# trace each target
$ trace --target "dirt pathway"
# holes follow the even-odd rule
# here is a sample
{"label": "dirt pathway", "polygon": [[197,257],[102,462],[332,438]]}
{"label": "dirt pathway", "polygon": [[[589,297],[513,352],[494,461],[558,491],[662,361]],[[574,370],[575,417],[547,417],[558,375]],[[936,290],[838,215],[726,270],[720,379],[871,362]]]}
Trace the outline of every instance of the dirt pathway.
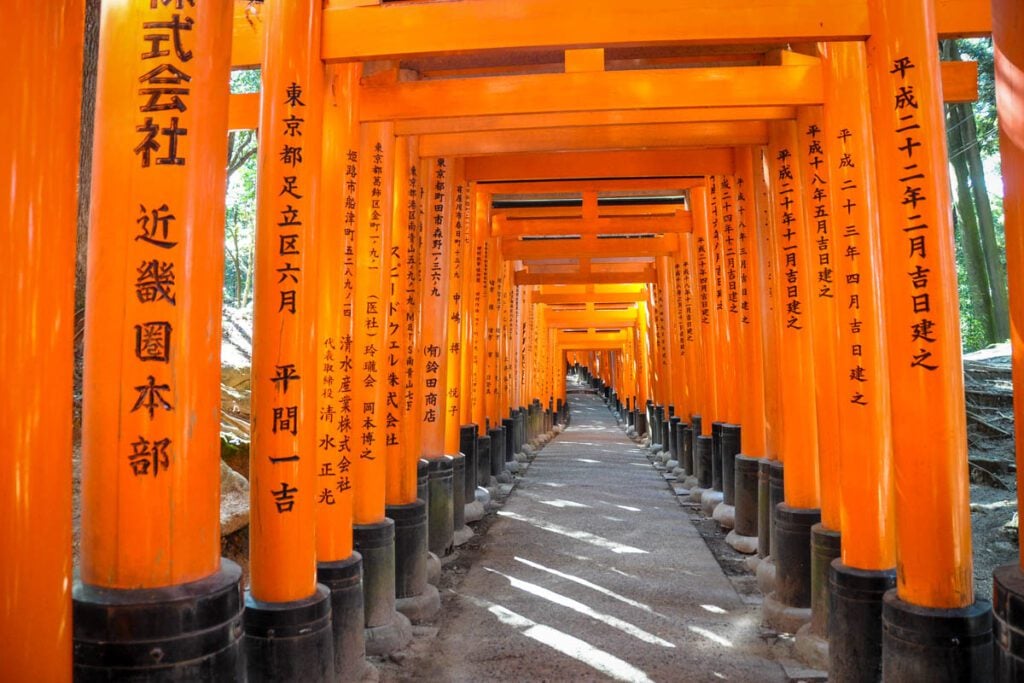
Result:
{"label": "dirt pathway", "polygon": [[768,648],[759,637],[757,608],[744,604],[689,519],[639,448],[625,437],[606,408],[595,396],[573,395],[573,425],[541,451],[486,532],[466,573],[447,589],[436,638],[423,640],[397,667],[382,665],[382,680],[459,681],[757,681],[766,683],[787,680],[780,666],[768,657]]}

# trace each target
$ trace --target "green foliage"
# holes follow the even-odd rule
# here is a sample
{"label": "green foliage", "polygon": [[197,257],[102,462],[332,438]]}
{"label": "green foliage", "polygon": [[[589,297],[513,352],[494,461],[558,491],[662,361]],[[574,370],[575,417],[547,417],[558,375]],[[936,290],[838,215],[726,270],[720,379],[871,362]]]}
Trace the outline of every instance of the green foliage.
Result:
{"label": "green foliage", "polygon": [[[230,131],[228,139],[228,178],[226,194],[225,235],[225,269],[224,296],[225,304],[237,307],[246,307],[251,300],[256,212],[257,146],[256,131],[252,130]],[[260,69],[234,70],[231,75],[230,89],[233,94],[254,93],[260,90]]]}
{"label": "green foliage", "polygon": [[261,71],[257,67],[256,69],[240,69],[231,71],[230,86],[230,92],[233,94],[239,94],[256,93],[260,91],[260,87]]}
{"label": "green foliage", "polygon": [[[964,59],[978,62],[978,100],[972,104],[972,108],[977,134],[976,138],[966,134],[962,148],[948,150],[951,160],[966,154],[971,146],[978,146],[985,172],[982,180],[991,205],[995,242],[998,247],[998,263],[987,266],[1005,272],[1005,240],[1002,205],[1002,182],[999,170],[999,151],[998,122],[996,109],[993,44],[990,38],[955,41],[955,48]],[[958,280],[962,342],[964,351],[969,352],[986,346],[994,340],[989,339],[979,309],[982,303],[973,301],[966,262],[962,231],[959,221],[955,221],[956,261]],[[952,182],[956,182],[951,173]]]}
{"label": "green foliage", "polygon": [[989,344],[987,332],[981,318],[975,314],[975,304],[972,299],[967,270],[963,244],[962,229],[958,220],[955,224],[955,243],[956,265],[958,287],[960,320],[962,348],[964,352],[970,352],[983,348]]}

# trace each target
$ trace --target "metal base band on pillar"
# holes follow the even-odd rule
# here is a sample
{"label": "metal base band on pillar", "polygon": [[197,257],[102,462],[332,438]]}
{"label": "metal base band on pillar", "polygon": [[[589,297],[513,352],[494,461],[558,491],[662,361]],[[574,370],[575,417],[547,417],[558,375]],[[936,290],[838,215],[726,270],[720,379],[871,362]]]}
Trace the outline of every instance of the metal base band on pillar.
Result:
{"label": "metal base band on pillar", "polygon": [[775,561],[776,573],[773,592],[765,598],[764,607],[765,622],[780,632],[794,633],[811,618],[811,528],[820,522],[820,509],[795,508],[782,503],[775,508],[775,533],[772,555]]}
{"label": "metal base band on pillar", "polygon": [[805,663],[817,669],[827,669],[829,661],[828,648],[829,579],[832,562],[841,556],[841,534],[818,523],[811,528],[811,621],[797,632],[795,648],[798,657]]}
{"label": "metal base band on pillar", "polygon": [[1024,680],[1024,577],[1017,563],[998,567],[993,573],[993,621],[995,646],[994,655],[995,680],[1000,683]]}
{"label": "metal base band on pillar", "polygon": [[354,551],[349,558],[335,562],[317,563],[317,580],[331,591],[331,620],[333,637],[334,665],[336,681],[360,680],[369,673],[372,666],[365,658],[365,616],[363,600],[362,569],[362,556]]}
{"label": "metal base band on pillar", "polygon": [[[242,645],[242,607],[241,570],[237,564],[222,558],[220,570],[211,576],[196,582],[156,589],[130,590],[104,589],[87,586],[76,580],[73,591],[74,680],[79,681],[107,681],[117,679],[176,681],[213,680],[245,680],[245,662]],[[44,656],[44,644],[40,644],[40,656]]]}
{"label": "metal base band on pillar", "polygon": [[829,598],[828,631],[831,635],[829,647],[829,680],[835,683],[874,683],[881,680],[882,664],[882,605],[884,593],[895,586],[896,576],[895,570],[861,570],[844,565],[839,558],[831,563],[829,579]]}
{"label": "metal base band on pillar", "polygon": [[956,609],[938,609],[921,607],[901,601],[893,588],[884,595],[883,603],[882,679],[888,683],[905,683],[924,681],[931,683],[952,683],[956,681],[993,681],[992,607],[987,600],[977,600],[967,607]]}
{"label": "metal base band on pillar", "polygon": [[319,683],[332,683],[335,679],[335,668],[331,614],[331,591],[325,586],[317,583],[315,593],[307,599],[284,603],[266,603],[254,600],[248,591],[245,596],[244,627],[247,680],[251,682],[277,682],[300,683],[308,681]]}
{"label": "metal base band on pillar", "polygon": [[441,557],[450,554],[453,544],[454,522],[453,497],[453,459],[449,456],[445,455],[438,458],[428,460],[428,541],[430,551]]}
{"label": "metal base band on pillar", "polygon": [[440,600],[437,588],[427,583],[427,561],[428,555],[427,534],[427,505],[419,499],[416,503],[386,507],[386,515],[395,522],[395,587],[396,609],[415,623],[433,618],[440,611]]}
{"label": "metal base band on pillar", "polygon": [[638,437],[642,437],[647,434],[647,414],[641,411],[637,411],[634,416],[634,422],[636,434]]}
{"label": "metal base band on pillar", "polygon": [[395,533],[393,520],[386,518],[382,522],[366,525],[354,525],[353,530],[354,545],[363,558],[364,580],[365,638],[367,655],[384,655],[405,647],[411,639],[411,626],[407,618],[396,611],[395,582]]}

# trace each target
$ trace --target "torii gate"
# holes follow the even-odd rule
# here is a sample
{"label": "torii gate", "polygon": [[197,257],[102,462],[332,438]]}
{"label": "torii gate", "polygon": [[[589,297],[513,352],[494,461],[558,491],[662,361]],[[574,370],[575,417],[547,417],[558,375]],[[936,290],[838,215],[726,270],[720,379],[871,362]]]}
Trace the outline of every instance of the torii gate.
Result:
{"label": "torii gate", "polygon": [[[547,285],[647,284],[635,324],[617,340],[572,342],[556,331],[544,349],[616,349],[632,355],[637,377],[608,377],[656,408],[672,402],[703,450],[711,447],[714,422],[742,425],[744,456],[776,484],[756,522],[778,574],[764,612],[777,625],[815,617],[809,636],[821,636],[823,560],[810,569],[810,541],[842,550],[832,573],[832,675],[884,673],[891,680],[949,680],[990,668],[990,614],[973,593],[958,333],[941,104],[974,99],[977,75],[969,63],[939,64],[935,39],[995,33],[1014,320],[1019,318],[1020,201],[1021,7],[1005,0],[874,0],[705,3],[656,0],[641,11],[612,0],[521,1],[511,15],[501,0],[383,4],[369,0],[281,3],[198,4],[181,0],[136,0],[103,6],[93,178],[83,429],[83,560],[74,592],[76,659],[72,665],[69,466],[73,221],[76,133],[60,116],[76,109],[80,94],[55,76],[80,73],[81,0],[16,5],[9,21],[20,30],[2,43],[7,91],[22,94],[0,117],[17,134],[0,162],[11,241],[2,264],[17,284],[0,295],[0,350],[14,373],[2,397],[4,543],[26,557],[3,565],[0,661],[13,677],[58,680],[108,674],[111,648],[127,653],[133,671],[176,666],[182,678],[271,675],[318,681],[353,675],[363,649],[386,652],[409,638],[404,616],[436,609],[425,575],[426,551],[447,552],[458,528],[462,426],[496,424],[531,400],[519,382],[535,302]],[[220,259],[224,134],[229,126],[261,130],[253,395],[251,591],[242,599],[238,568],[219,557],[216,494]],[[559,180],[582,195],[586,232],[563,245],[513,238],[511,216],[492,223],[488,185]],[[689,178],[688,214],[657,218],[655,237],[597,238],[627,220],[585,215],[598,205],[586,180]],[[1008,636],[1024,581],[1017,566],[997,573],[998,672],[1009,681],[1022,669]],[[261,95],[229,95],[224,88],[230,67],[263,65]],[[154,639],[191,643],[213,630],[220,635],[206,649],[152,662]],[[564,258],[567,244],[590,269],[514,262]],[[415,486],[420,455],[428,459],[429,516]],[[595,264],[608,252],[641,265]],[[110,635],[133,612],[133,628]],[[856,608],[850,591],[872,596]]]}

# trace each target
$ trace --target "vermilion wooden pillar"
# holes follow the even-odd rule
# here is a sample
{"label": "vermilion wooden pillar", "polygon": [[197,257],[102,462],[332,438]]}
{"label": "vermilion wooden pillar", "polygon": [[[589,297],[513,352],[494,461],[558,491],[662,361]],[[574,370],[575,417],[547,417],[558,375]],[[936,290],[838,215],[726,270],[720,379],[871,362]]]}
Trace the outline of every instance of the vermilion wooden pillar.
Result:
{"label": "vermilion wooden pillar", "polygon": [[[237,633],[211,643],[196,632],[237,621],[241,604],[239,567],[220,559],[219,354],[223,272],[223,224],[229,58],[220,47],[230,35],[231,8],[214,5],[176,7],[139,0],[102,6],[94,136],[83,392],[81,581],[74,588],[77,676],[104,676],[103,672],[128,670],[139,676],[155,675],[157,663],[142,664],[125,654],[142,639],[164,648],[176,637],[196,648],[192,661],[168,660],[183,678],[208,669],[231,676],[243,665]],[[184,623],[173,615],[213,596],[224,597],[220,607],[205,625]],[[173,603],[183,592],[196,597],[179,606]]]}
{"label": "vermilion wooden pillar", "polygon": [[[923,0],[870,1],[871,33],[867,48],[878,167],[884,302],[892,402],[897,588],[886,595],[884,606],[883,677],[952,680],[965,675],[984,681],[991,668],[990,619],[988,603],[975,602],[974,593],[961,348],[941,79],[939,69],[934,3]],[[940,660],[956,642],[959,646],[955,663]]]}
{"label": "vermilion wooden pillar", "polygon": [[737,371],[740,382],[740,422],[742,426],[741,451],[736,455],[734,469],[734,526],[726,540],[736,550],[751,554],[757,551],[759,536],[760,494],[759,475],[765,453],[765,412],[762,331],[763,303],[761,292],[764,288],[762,259],[763,243],[759,236],[762,216],[757,210],[754,159],[754,150],[749,147],[736,148],[735,194],[737,221],[736,229],[738,321],[737,337],[742,356]]}
{"label": "vermilion wooden pillar", "polygon": [[422,425],[422,456],[430,462],[430,496],[428,514],[430,551],[438,555],[445,555],[453,542],[452,475],[452,459],[445,454],[445,428],[446,416],[449,296],[452,243],[452,227],[456,174],[455,163],[449,158],[434,158],[424,163],[425,213],[423,263],[421,282],[421,336],[418,357],[424,392],[419,414]]}
{"label": "vermilion wooden pillar", "polygon": [[390,248],[392,223],[395,152],[394,126],[391,122],[361,123],[357,168],[358,178],[354,247],[356,271],[352,298],[353,394],[352,426],[354,434],[354,544],[363,557],[366,636],[366,649],[369,654],[385,654],[404,647],[411,638],[411,628],[405,616],[396,611],[396,522],[385,515],[386,490],[388,413],[387,394],[390,337],[388,323]]}
{"label": "vermilion wooden pillar", "polygon": [[[1000,120],[1000,148],[1004,186],[1004,208],[1012,342],[1015,416],[1024,415],[1024,389],[1022,383],[1024,368],[1024,290],[1020,287],[1024,281],[1024,165],[1024,44],[1021,40],[1024,30],[1024,10],[1019,3],[1002,0],[992,2],[997,106]],[[996,679],[1007,683],[1024,676],[1024,664],[1018,650],[1012,648],[1013,639],[1006,638],[1021,630],[1021,620],[1011,605],[1018,604],[1024,594],[1024,577],[1021,572],[1021,559],[1018,563],[998,568],[995,573],[993,602],[996,621]],[[1018,473],[1024,462],[1024,440],[1018,439],[1016,446]],[[1018,500],[1023,493],[1018,485]]]}
{"label": "vermilion wooden pillar", "polygon": [[354,501],[352,405],[353,357],[351,308],[354,270],[353,245],[355,218],[346,219],[357,199],[357,169],[350,153],[359,149],[359,126],[357,118],[357,89],[361,68],[357,63],[325,67],[321,181],[317,256],[316,383],[316,540],[318,581],[330,589],[335,673],[344,680],[360,677],[368,664],[364,661],[365,649],[361,555],[353,550],[353,511]]}
{"label": "vermilion wooden pillar", "polygon": [[358,149],[359,128],[356,119],[356,98],[359,67],[346,65],[326,69],[320,209],[320,231],[318,237],[317,395],[317,557],[319,562],[338,562],[352,555],[353,491],[352,462],[354,457],[352,419],[352,367],[353,359],[351,304],[351,287],[355,274],[350,255],[353,248],[354,224],[346,223],[346,204],[355,205],[357,172],[350,155]]}
{"label": "vermilion wooden pillar", "polygon": [[0,110],[0,125],[12,134],[0,153],[0,183],[7,189],[0,201],[0,231],[6,236],[0,267],[13,280],[0,296],[0,358],[11,370],[0,392],[0,544],[14,552],[0,567],[0,679],[67,682],[72,679],[71,606],[71,448],[76,196],[75,169],[79,140],[78,116],[81,89],[61,79],[81,72],[84,1],[71,0],[45,3],[17,3],[4,14],[14,30],[0,45],[0,59],[5,65],[0,84],[5,92],[19,94]]}
{"label": "vermilion wooden pillar", "polygon": [[840,430],[838,434],[840,499],[841,561],[833,561],[830,578],[829,649],[830,669],[835,677],[879,677],[881,665],[881,606],[883,593],[894,585],[895,570],[890,389],[880,277],[882,268],[880,246],[882,224],[879,219],[874,130],[869,109],[865,49],[861,43],[829,44],[826,63],[827,99],[823,134],[830,142],[831,197],[836,279],[838,345],[835,365]]}
{"label": "vermilion wooden pillar", "polygon": [[[246,605],[246,647],[250,678],[295,671],[316,681],[334,676],[332,632],[323,617],[330,613],[330,591],[316,580],[316,527],[318,483],[317,442],[317,389],[320,352],[316,344],[319,208],[324,71],[319,58],[320,2],[306,1],[285,5],[273,3],[264,7],[265,36],[260,110],[259,183],[255,263],[252,382],[252,434],[250,456],[250,588]],[[289,643],[276,637],[280,629],[294,622],[302,635]]]}
{"label": "vermilion wooden pillar", "polygon": [[441,607],[437,589],[428,583],[427,502],[418,498],[418,477],[420,421],[416,408],[418,316],[421,224],[418,208],[419,176],[416,139],[402,136],[396,139],[395,150],[393,210],[389,243],[384,260],[386,265],[387,337],[383,371],[385,449],[387,458],[386,479],[386,515],[395,522],[394,583],[397,610],[413,621],[432,618]]}
{"label": "vermilion wooden pillar", "polygon": [[829,160],[833,153],[835,138],[825,134],[823,106],[800,107],[797,112],[798,153],[796,157],[802,169],[805,218],[803,225],[809,267],[812,273],[811,289],[806,298],[809,307],[814,360],[813,368],[821,519],[811,530],[811,623],[797,633],[800,646],[816,652],[827,635],[828,597],[827,585],[830,563],[840,555],[840,530],[839,431],[837,384],[837,318],[838,252],[835,244],[839,209],[834,204],[837,187],[833,181]]}
{"label": "vermilion wooden pillar", "polygon": [[703,362],[699,364],[698,380],[703,401],[700,405],[701,429],[699,435],[710,436],[712,421],[716,419],[719,412],[715,367],[717,355],[715,328],[716,318],[714,308],[713,271],[708,192],[707,188],[695,188],[690,191],[691,207],[694,223],[694,278],[696,293],[697,320],[695,327],[699,336]]}
{"label": "vermilion wooden pillar", "polygon": [[[809,291],[806,296],[814,351],[813,375],[818,443],[818,474],[822,528],[833,532],[840,532],[838,465],[837,362],[837,250],[834,245],[839,217],[833,203],[838,189],[832,179],[829,157],[835,141],[824,133],[824,115],[822,107],[800,107],[797,119],[797,147],[794,162],[801,166],[803,201],[805,217],[803,222],[806,265],[811,274]],[[838,537],[833,543],[838,552]]]}
{"label": "vermilion wooden pillar", "polygon": [[780,308],[776,313],[779,329],[779,411],[783,428],[779,434],[779,448],[784,465],[784,501],[772,510],[774,524],[771,553],[776,567],[775,590],[766,598],[764,613],[766,621],[783,630],[793,632],[811,617],[810,528],[820,520],[818,441],[815,402],[812,298],[815,294],[812,275],[816,270],[816,248],[808,243],[807,216],[802,187],[811,181],[800,166],[798,156],[800,142],[795,121],[778,121],[769,123],[769,178],[774,215]]}

